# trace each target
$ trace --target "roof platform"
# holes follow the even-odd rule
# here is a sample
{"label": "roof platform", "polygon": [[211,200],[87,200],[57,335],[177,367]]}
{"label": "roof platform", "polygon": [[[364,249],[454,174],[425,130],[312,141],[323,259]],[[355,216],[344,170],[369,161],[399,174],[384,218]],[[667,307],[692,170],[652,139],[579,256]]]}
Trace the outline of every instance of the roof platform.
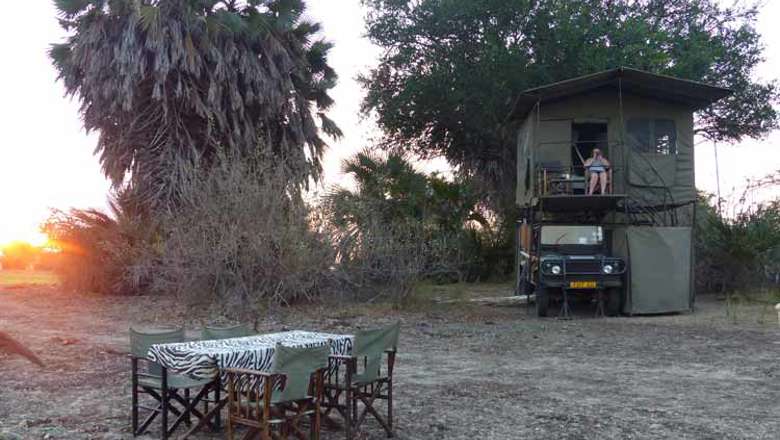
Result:
{"label": "roof platform", "polygon": [[663,75],[626,67],[620,67],[524,90],[518,96],[507,119],[523,117],[538,103],[544,103],[602,88],[609,88],[619,92],[633,93],[643,96],[685,104],[696,110],[707,107],[714,102],[733,93],[730,89],[714,86],[700,82]]}
{"label": "roof platform", "polygon": [[539,208],[544,211],[548,212],[565,213],[587,212],[590,213],[601,213],[621,209],[625,206],[623,202],[628,197],[624,194],[599,194],[597,195],[546,195],[539,198]]}

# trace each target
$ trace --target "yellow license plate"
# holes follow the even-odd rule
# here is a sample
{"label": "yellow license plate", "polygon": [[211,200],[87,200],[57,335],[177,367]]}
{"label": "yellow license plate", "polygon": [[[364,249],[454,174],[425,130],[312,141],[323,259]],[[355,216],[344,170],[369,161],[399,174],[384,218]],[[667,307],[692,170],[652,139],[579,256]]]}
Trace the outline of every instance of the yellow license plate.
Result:
{"label": "yellow license plate", "polygon": [[597,288],[597,284],[596,281],[571,281],[569,287],[575,289],[593,289]]}

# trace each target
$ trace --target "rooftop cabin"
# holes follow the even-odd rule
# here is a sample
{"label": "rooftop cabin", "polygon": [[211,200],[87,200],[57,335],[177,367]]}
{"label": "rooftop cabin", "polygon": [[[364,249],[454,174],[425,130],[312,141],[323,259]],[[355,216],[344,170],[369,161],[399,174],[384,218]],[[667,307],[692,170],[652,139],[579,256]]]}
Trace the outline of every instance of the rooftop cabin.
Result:
{"label": "rooftop cabin", "polygon": [[[511,117],[522,120],[517,141],[518,172],[516,200],[519,206],[525,208],[566,211],[579,211],[587,208],[605,210],[640,206],[644,209],[669,209],[692,205],[696,196],[694,172],[694,132],[693,113],[728,95],[729,90],[692,81],[626,68],[617,68],[524,91],[516,101]],[[583,164],[598,147],[611,164],[608,174],[608,185],[605,195],[587,195],[587,171]]]}

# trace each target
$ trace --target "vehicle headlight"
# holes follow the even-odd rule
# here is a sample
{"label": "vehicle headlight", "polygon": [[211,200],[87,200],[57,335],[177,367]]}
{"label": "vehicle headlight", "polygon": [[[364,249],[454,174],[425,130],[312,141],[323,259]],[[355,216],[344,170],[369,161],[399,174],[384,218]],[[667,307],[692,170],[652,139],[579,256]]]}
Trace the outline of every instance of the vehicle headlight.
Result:
{"label": "vehicle headlight", "polygon": [[561,272],[561,266],[557,265],[553,265],[551,268],[551,273],[555,275],[559,275]]}
{"label": "vehicle headlight", "polygon": [[612,274],[614,269],[613,266],[609,264],[605,264],[602,269],[605,274]]}

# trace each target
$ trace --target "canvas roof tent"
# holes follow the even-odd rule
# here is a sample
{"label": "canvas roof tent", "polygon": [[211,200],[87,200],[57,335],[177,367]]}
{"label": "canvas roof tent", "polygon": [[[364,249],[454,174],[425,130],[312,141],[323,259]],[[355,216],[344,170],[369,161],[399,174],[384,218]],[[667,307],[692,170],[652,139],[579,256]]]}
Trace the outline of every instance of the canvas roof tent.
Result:
{"label": "canvas roof tent", "polygon": [[517,141],[518,155],[517,203],[522,207],[536,205],[541,194],[538,169],[543,164],[558,164],[564,167],[582,167],[583,154],[572,154],[573,147],[579,140],[573,127],[605,127],[601,146],[613,166],[613,193],[620,193],[646,206],[679,206],[693,203],[696,199],[693,145],[694,130],[693,113],[728,95],[730,90],[697,82],[626,68],[618,68],[526,90],[516,100],[510,118],[522,120]]}
{"label": "canvas roof tent", "polygon": [[[645,223],[632,222],[632,216],[624,215],[620,225],[610,225],[613,253],[624,257],[629,263],[623,312],[631,314],[667,313],[688,310],[693,306],[693,251],[692,228],[696,195],[694,165],[694,124],[693,113],[730,94],[729,90],[697,82],[626,68],[618,68],[526,90],[516,100],[510,117],[521,121],[517,139],[517,204],[528,210],[576,213],[589,209],[617,213],[621,208],[638,207],[645,212],[690,212],[686,219],[665,223],[652,215],[644,216]],[[610,196],[584,196],[584,176],[580,181],[579,193],[571,186],[577,172],[584,174],[583,162],[595,146],[602,149],[612,165],[612,188]],[[547,169],[565,169],[570,193],[552,195],[549,191]]]}

